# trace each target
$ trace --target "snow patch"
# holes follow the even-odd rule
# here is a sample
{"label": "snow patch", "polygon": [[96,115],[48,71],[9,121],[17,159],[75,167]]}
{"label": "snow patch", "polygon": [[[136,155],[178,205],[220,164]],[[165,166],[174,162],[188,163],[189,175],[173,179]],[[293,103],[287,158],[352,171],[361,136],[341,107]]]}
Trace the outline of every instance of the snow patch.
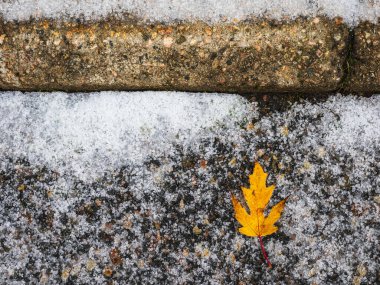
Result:
{"label": "snow patch", "polygon": [[[335,124],[331,122],[332,118],[330,118],[330,127],[332,131],[325,137],[325,144],[333,146],[341,150],[351,151],[356,148],[363,149],[374,148],[380,145],[380,95],[370,100],[362,100],[354,101],[349,97],[345,98],[345,97],[332,98],[324,107],[330,110],[329,117],[334,116],[336,122]],[[328,127],[325,121],[325,127]],[[335,110],[339,110],[336,114]]]}
{"label": "snow patch", "polygon": [[174,145],[178,144],[188,148],[196,149],[202,140],[212,137],[224,137],[228,140],[239,140],[240,125],[256,116],[254,107],[241,97],[236,95],[199,94],[168,92],[104,92],[88,94],[40,93],[24,94],[20,92],[1,92],[0,97],[0,156],[26,157],[33,164],[45,165],[60,172],[69,173],[79,176],[96,176],[107,169],[116,168],[126,164],[140,164],[151,156],[169,155]]}
{"label": "snow patch", "polygon": [[327,0],[243,0],[137,0],[130,1],[124,0],[104,0],[100,1],[94,0],[63,1],[55,0],[10,0],[0,2],[0,12],[6,20],[25,20],[31,17],[66,18],[82,16],[86,19],[97,19],[111,13],[118,14],[126,12],[135,14],[144,19],[149,20],[169,22],[177,20],[193,20],[197,19],[212,22],[223,20],[244,19],[251,16],[268,17],[278,19],[286,17],[294,18],[300,16],[307,16],[326,15],[330,17],[341,16],[348,24],[355,24],[359,21],[367,20],[377,22],[380,14],[380,0],[347,0],[343,1]]}
{"label": "snow patch", "polygon": [[[0,168],[0,230],[3,248],[0,274],[8,284],[41,282],[41,272],[48,271],[49,284],[62,284],[62,268],[67,268],[78,283],[104,284],[107,280],[102,273],[103,268],[110,265],[109,252],[117,246],[125,260],[114,276],[120,282],[149,284],[154,277],[175,284],[186,282],[201,284],[207,279],[212,285],[224,280],[234,284],[242,280],[262,284],[280,283],[285,279],[298,284],[350,284],[358,280],[372,285],[378,278],[379,248],[379,164],[380,94],[369,98],[336,95],[318,103],[300,102],[281,112],[268,113],[259,118],[256,104],[234,95],[177,93],[171,92],[107,92],[84,94],[3,92],[0,96],[0,154],[3,159]],[[269,184],[277,184],[271,205],[290,194],[284,213],[279,221],[279,231],[264,241],[274,267],[269,273],[263,263],[256,239],[241,236],[237,231],[238,225],[233,217],[229,190],[240,193],[241,177],[247,178],[254,160],[258,160],[269,174]],[[71,172],[81,177],[93,173],[100,176],[94,181],[79,181]],[[58,179],[49,169],[43,169],[40,164],[46,164],[62,174]],[[87,270],[89,259],[97,262],[94,271]],[[19,157],[25,157],[31,164],[16,162]],[[194,226],[198,226],[202,233],[194,234]],[[223,143],[208,144],[215,138]],[[193,159],[194,165],[186,163],[187,158]],[[18,190],[21,184],[26,189]]]}

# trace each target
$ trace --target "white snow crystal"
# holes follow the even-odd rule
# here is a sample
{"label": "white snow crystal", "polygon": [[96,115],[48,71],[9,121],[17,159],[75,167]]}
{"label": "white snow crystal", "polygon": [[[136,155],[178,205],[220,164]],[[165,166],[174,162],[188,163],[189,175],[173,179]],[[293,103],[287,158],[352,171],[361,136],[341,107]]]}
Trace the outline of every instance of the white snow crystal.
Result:
{"label": "white snow crystal", "polygon": [[70,172],[77,175],[97,175],[108,169],[130,163],[139,164],[150,156],[169,154],[173,143],[195,148],[203,138],[225,134],[227,139],[238,140],[239,124],[255,116],[254,109],[243,98],[236,95],[197,94],[169,92],[103,92],[89,94],[39,93],[24,94],[20,92],[0,92],[0,156],[26,157],[32,163],[45,165],[64,172]]}
{"label": "white snow crystal", "polygon": [[0,12],[6,20],[24,20],[33,17],[65,18],[83,16],[87,19],[94,19],[105,16],[111,13],[118,14],[126,12],[135,14],[145,19],[168,22],[176,20],[187,20],[198,19],[213,22],[221,20],[243,19],[250,16],[266,16],[278,19],[286,17],[325,15],[330,17],[341,16],[348,24],[355,24],[360,20],[367,20],[376,22],[380,14],[380,0],[346,0],[342,1],[330,0],[218,0],[113,0],[86,0],[70,1],[48,0],[10,0],[0,2]]}
{"label": "white snow crystal", "polygon": [[[81,94],[0,92],[0,168],[3,188],[0,203],[0,232],[5,238],[1,240],[7,251],[1,251],[0,276],[11,285],[20,272],[39,271],[52,268],[49,284],[60,284],[60,268],[71,263],[73,269],[87,258],[96,259],[99,266],[109,263],[109,251],[116,245],[125,253],[124,268],[130,270],[123,278],[140,278],[152,280],[155,275],[168,277],[173,282],[195,282],[206,276],[212,285],[231,276],[231,283],[242,277],[260,281],[265,284],[282,282],[285,272],[289,280],[296,283],[335,284],[351,284],[361,267],[363,281],[373,283],[377,276],[379,256],[378,202],[379,186],[380,95],[366,97],[335,95],[315,103],[305,101],[294,104],[284,111],[267,113],[260,118],[257,105],[238,95],[162,92],[105,92]],[[237,234],[228,190],[239,191],[217,182],[237,179],[236,174],[245,170],[257,158],[267,169],[270,182],[276,184],[276,190],[271,202],[290,195],[276,234],[264,241],[274,267],[270,272],[261,271],[259,248],[255,240]],[[138,167],[133,183],[126,188],[119,183],[117,174],[103,177],[103,172],[128,166]],[[107,222],[114,221],[112,228],[121,228],[126,220],[133,224],[115,234],[114,243],[106,246],[98,235],[100,229],[107,232]],[[164,237],[178,238],[169,258],[163,257],[161,248],[154,241],[158,232]],[[77,282],[103,284],[105,280],[100,271],[90,272],[83,270]],[[194,159],[203,158],[210,162],[206,167],[185,167],[181,164],[186,157],[186,148]],[[154,256],[161,257],[159,264],[149,263],[150,274],[142,274],[136,262]],[[47,210],[54,211],[54,227],[45,231],[39,229],[39,215],[45,223]],[[191,235],[194,224],[209,229],[209,238],[194,241]],[[97,199],[101,202],[95,219],[81,212]],[[59,247],[59,255],[50,254],[55,242],[64,236],[62,230],[70,226],[70,234]],[[92,246],[79,258],[66,253],[76,252],[82,238]],[[189,272],[185,270],[184,250],[195,265]],[[46,171],[40,171],[41,182],[29,172],[47,165]],[[157,157],[160,163],[151,168],[143,163]],[[222,150],[207,142],[217,139],[222,141]],[[236,168],[230,168],[228,154],[236,158]],[[17,190],[19,183],[28,184],[24,194]],[[61,174],[57,180],[52,179],[51,169]],[[24,274],[35,283],[39,283],[36,276]],[[162,221],[159,232],[152,224]],[[234,275],[230,274],[226,266],[234,266]],[[27,212],[34,214],[37,218],[28,220]],[[52,198],[45,197],[46,191],[53,191]],[[25,158],[24,165],[18,165],[18,158]],[[167,180],[168,186],[154,180]],[[82,183],[73,188],[79,177]],[[254,127],[245,128],[251,120]],[[163,259],[166,269],[160,268]],[[141,251],[147,244],[150,249]],[[44,173],[50,177],[45,182]],[[149,231],[142,231],[148,225]]]}

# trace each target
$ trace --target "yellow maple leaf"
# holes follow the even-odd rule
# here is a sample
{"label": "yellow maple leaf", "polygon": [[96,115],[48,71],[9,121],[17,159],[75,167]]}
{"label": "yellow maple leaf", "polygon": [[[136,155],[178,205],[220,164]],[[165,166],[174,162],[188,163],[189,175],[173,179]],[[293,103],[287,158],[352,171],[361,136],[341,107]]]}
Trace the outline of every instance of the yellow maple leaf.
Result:
{"label": "yellow maple leaf", "polygon": [[262,237],[272,234],[278,230],[277,226],[274,225],[280,217],[285,205],[287,198],[286,198],[275,205],[266,217],[264,212],[269,202],[275,188],[275,185],[267,186],[266,182],[268,174],[264,172],[264,171],[260,164],[256,162],[254,168],[253,172],[249,177],[249,181],[250,187],[248,188],[242,187],[243,195],[249,210],[248,213],[246,209],[233,194],[232,197],[232,202],[235,213],[235,217],[242,227],[239,228],[239,232],[244,235],[252,237],[258,237],[264,256],[270,268],[271,265],[265,251],[262,240]]}

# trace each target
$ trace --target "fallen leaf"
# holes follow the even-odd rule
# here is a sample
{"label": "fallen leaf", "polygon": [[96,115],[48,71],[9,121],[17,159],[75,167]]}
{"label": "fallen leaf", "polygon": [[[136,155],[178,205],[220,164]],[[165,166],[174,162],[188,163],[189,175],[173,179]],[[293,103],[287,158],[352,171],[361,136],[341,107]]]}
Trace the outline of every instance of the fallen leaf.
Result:
{"label": "fallen leaf", "polygon": [[278,221],[284,208],[287,198],[274,205],[267,216],[263,215],[272,195],[276,185],[266,186],[267,175],[259,163],[255,163],[253,172],[249,177],[249,181],[250,187],[248,188],[242,187],[243,195],[249,210],[249,211],[242,205],[234,195],[232,195],[232,202],[235,213],[235,218],[240,224],[239,232],[244,235],[252,237],[258,237],[263,254],[267,262],[269,267],[271,267],[271,265],[265,251],[262,240],[262,237],[275,233],[278,229],[274,224]]}

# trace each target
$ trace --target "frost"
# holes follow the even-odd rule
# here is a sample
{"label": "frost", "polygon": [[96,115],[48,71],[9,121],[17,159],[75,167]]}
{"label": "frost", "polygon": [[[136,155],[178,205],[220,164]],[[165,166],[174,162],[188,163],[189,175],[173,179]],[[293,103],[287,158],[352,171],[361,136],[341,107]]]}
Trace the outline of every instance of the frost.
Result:
{"label": "frost", "polygon": [[31,17],[48,17],[58,18],[83,17],[87,19],[95,19],[110,14],[133,13],[146,20],[154,20],[168,22],[179,20],[193,20],[198,19],[213,22],[221,20],[243,19],[250,16],[267,17],[279,19],[286,17],[325,15],[330,17],[341,16],[348,24],[355,24],[359,21],[367,20],[377,22],[380,14],[380,0],[347,0],[343,1],[327,0],[284,0],[280,1],[274,0],[180,0],[136,0],[132,1],[120,0],[104,0],[100,1],[92,0],[64,1],[54,0],[10,0],[0,2],[0,12],[6,20],[25,20]]}
{"label": "frost", "polygon": [[[365,97],[333,95],[325,100],[300,101],[279,112],[262,112],[258,104],[236,95],[163,92],[106,92],[82,94],[2,92],[0,96],[0,250],[0,276],[5,284],[61,284],[63,279],[74,284],[103,284],[111,279],[118,284],[134,283],[151,284],[156,283],[235,284],[239,282],[261,284],[281,283],[350,284],[356,282],[376,284],[379,264],[379,212],[380,96]],[[229,193],[239,194],[241,185],[247,185],[247,177],[257,159],[269,175],[267,184],[277,184],[272,204],[290,195],[279,224],[279,231],[264,240],[273,268],[269,273],[262,259],[257,241],[238,234]],[[123,264],[112,264],[109,255],[116,247]],[[112,277],[104,276],[103,269],[112,267]]]}
{"label": "frost", "polygon": [[168,92],[118,93],[102,92],[89,95],[84,94],[44,93],[23,94],[19,92],[1,93],[0,124],[3,131],[0,135],[0,156],[26,157],[31,163],[45,165],[55,170],[65,173],[69,172],[82,178],[89,176],[96,176],[108,169],[119,167],[126,164],[140,164],[151,156],[171,155],[173,143],[196,149],[202,140],[224,134],[227,140],[239,140],[239,136],[232,136],[228,133],[240,129],[239,124],[256,116],[253,107],[248,105],[241,97],[235,95],[191,94]]}

